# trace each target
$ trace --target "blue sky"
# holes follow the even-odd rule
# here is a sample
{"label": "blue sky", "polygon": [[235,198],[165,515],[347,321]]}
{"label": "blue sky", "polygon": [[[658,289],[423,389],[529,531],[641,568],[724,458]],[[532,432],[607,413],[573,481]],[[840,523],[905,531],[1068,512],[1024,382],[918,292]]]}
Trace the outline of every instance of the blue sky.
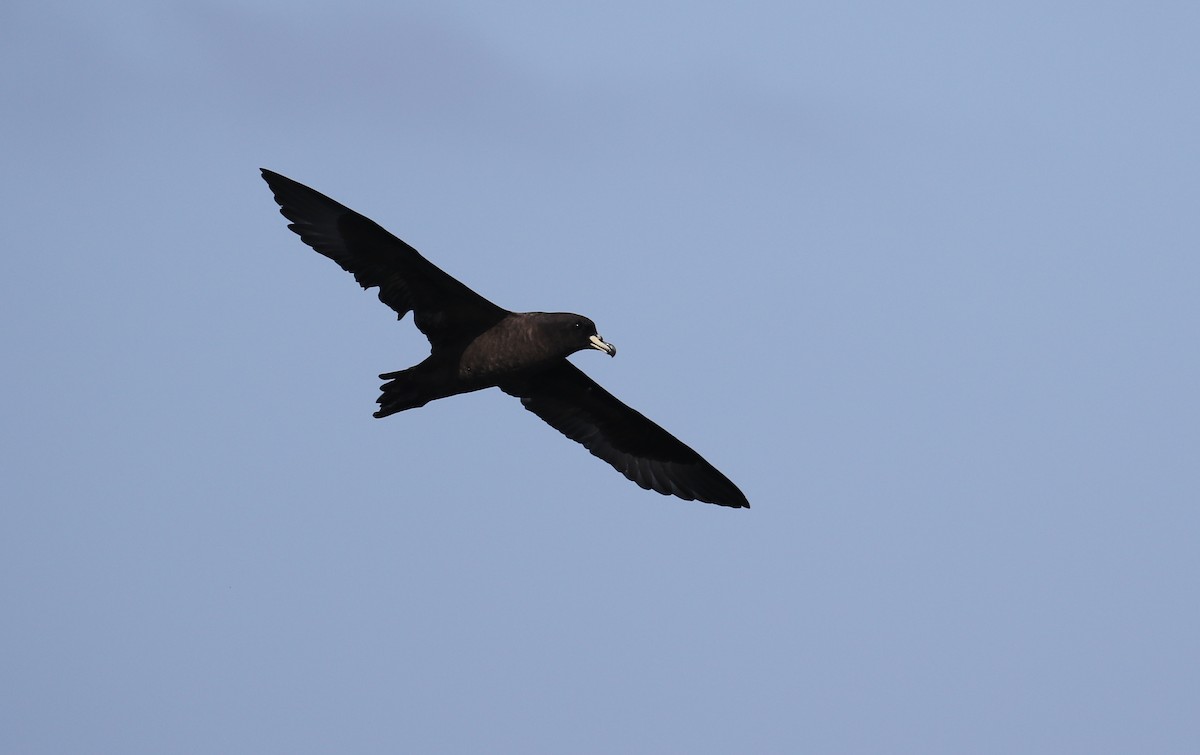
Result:
{"label": "blue sky", "polygon": [[[0,193],[7,221],[0,384],[6,394],[0,520],[0,750],[7,752],[542,752],[835,753],[1190,752],[1200,736],[1200,507],[1200,290],[1200,9],[1189,3],[670,3],[19,3],[0,10]],[[257,172],[262,165],[299,180],[372,217],[502,307],[586,313],[621,353],[573,358],[592,377],[704,454],[744,489],[754,508],[738,512],[643,492],[496,391],[461,396],[380,421],[371,418],[379,373],[413,365],[428,352],[421,335],[288,232]]]}

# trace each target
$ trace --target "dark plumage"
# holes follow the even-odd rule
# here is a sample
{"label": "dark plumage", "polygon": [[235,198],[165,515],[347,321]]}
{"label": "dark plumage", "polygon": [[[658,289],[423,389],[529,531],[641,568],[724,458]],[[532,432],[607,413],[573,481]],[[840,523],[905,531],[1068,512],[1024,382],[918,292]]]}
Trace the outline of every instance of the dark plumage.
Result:
{"label": "dark plumage", "polygon": [[265,169],[261,171],[290,226],[304,242],[351,273],[363,288],[379,287],[379,298],[402,318],[411,310],[416,325],[431,343],[431,355],[414,367],[385,374],[376,418],[418,407],[436,399],[495,386],[520,400],[527,409],[641,486],[665,494],[737,508],[750,507],[746,498],[729,479],[668,432],[612,396],[567,360],[566,356],[591,347],[615,356],[615,347],[600,338],[591,319],[570,313],[515,313],[498,307],[430,263],[413,248],[366,217],[293,180]]}

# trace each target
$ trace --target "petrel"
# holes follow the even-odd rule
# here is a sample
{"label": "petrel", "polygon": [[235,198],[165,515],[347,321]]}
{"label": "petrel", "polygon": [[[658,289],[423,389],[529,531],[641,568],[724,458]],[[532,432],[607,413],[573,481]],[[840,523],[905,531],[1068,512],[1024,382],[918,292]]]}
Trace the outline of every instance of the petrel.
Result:
{"label": "petrel", "polygon": [[749,508],[747,498],[729,479],[688,446],[637,411],[622,403],[567,360],[570,354],[592,348],[614,357],[617,349],[599,336],[595,324],[585,316],[568,313],[512,312],[494,304],[426,260],[415,249],[371,220],[312,189],[265,168],[261,171],[290,227],[302,241],[352,274],[364,289],[379,287],[379,299],[402,318],[411,311],[417,328],[428,338],[432,350],[427,359],[410,368],[380,375],[383,381],[376,418],[423,406],[433,400],[495,386],[520,400],[525,408],[645,489],[734,508]]}

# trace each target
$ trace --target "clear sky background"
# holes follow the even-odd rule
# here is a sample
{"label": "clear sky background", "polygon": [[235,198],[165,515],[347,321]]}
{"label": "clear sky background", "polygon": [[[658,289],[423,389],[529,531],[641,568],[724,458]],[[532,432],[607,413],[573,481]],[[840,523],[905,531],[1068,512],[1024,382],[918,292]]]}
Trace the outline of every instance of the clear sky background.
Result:
{"label": "clear sky background", "polygon": [[[0,551],[0,751],[7,753],[668,753],[1184,753],[1200,740],[1200,4],[1178,3],[914,2],[300,3],[11,2],[0,11],[0,195],[4,209]],[[409,367],[428,352],[421,335],[287,230],[257,169],[270,166],[372,217],[502,307],[584,312],[621,353],[573,357],[602,384],[704,454],[749,495],[746,512],[645,493],[495,390],[455,398],[380,421],[371,418],[380,372]]]}

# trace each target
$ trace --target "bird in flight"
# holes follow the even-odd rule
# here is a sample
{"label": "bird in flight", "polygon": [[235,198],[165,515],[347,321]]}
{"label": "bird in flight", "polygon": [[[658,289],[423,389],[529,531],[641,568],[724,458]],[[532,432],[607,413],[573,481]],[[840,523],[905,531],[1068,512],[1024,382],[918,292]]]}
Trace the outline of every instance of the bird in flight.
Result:
{"label": "bird in flight", "polygon": [[511,312],[494,304],[426,260],[418,251],[370,220],[311,188],[264,168],[261,172],[290,227],[302,241],[352,274],[364,289],[379,287],[379,299],[398,314],[399,320],[412,311],[415,325],[430,341],[431,355],[411,368],[379,375],[385,381],[374,416],[380,418],[450,396],[492,387],[518,398],[528,410],[645,489],[734,508],[749,508],[747,498],[730,480],[684,443],[609,393],[566,359],[571,353],[592,348],[614,357],[617,349],[600,337],[591,319],[571,313]]}

